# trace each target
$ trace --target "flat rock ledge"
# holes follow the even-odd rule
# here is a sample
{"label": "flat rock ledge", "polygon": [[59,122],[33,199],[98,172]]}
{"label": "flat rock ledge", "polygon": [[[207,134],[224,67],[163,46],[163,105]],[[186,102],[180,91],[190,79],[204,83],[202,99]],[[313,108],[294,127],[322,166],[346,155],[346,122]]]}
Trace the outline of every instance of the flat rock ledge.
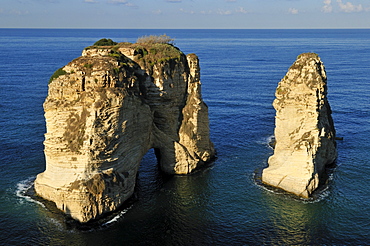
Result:
{"label": "flat rock ledge", "polygon": [[161,169],[168,174],[188,174],[215,158],[215,151],[209,135],[208,107],[202,99],[201,90],[199,60],[195,54],[184,55],[179,49],[169,44],[140,44],[120,43],[113,46],[95,47],[86,48],[81,56],[57,71],[50,80],[48,94],[44,104],[47,131],[45,141],[46,170],[37,176],[34,185],[37,195],[54,202],[59,209],[79,222],[87,222],[117,209],[133,194],[138,170],[142,158],[150,149],[154,149]]}
{"label": "flat rock ledge", "polygon": [[325,169],[326,165],[332,164],[335,160],[337,155],[336,148],[334,124],[331,115],[331,109],[327,97],[327,79],[324,66],[317,54],[313,53],[305,53],[300,55],[294,63],[289,69],[286,75],[279,83],[275,94],[276,98],[273,103],[276,112],[275,125],[275,142],[274,154],[269,158],[268,163],[269,166],[262,171],[262,182],[268,185],[279,188],[301,197],[308,198],[318,187],[324,176]]}

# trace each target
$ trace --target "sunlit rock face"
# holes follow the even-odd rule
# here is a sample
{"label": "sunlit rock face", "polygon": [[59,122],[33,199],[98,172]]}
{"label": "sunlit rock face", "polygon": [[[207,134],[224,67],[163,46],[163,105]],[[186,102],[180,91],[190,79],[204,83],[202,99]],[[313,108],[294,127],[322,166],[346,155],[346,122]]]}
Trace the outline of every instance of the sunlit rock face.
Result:
{"label": "sunlit rock face", "polygon": [[311,53],[305,53],[300,55],[290,68],[286,75],[279,83],[275,94],[276,98],[272,104],[276,110],[275,129],[275,136],[276,142],[273,155],[268,160],[269,167],[264,169],[262,175],[262,181],[266,184],[277,187],[302,197],[307,198],[317,189],[325,171],[325,166],[334,162],[337,156],[335,138],[335,131],[330,108],[327,98],[327,79],[324,66],[317,54]]}
{"label": "sunlit rock face", "polygon": [[46,199],[54,202],[58,208],[80,222],[87,222],[116,209],[133,194],[140,161],[149,149],[154,148],[161,168],[167,174],[187,174],[213,159],[215,155],[214,148],[209,136],[208,108],[202,100],[198,57],[193,54],[186,56],[174,46],[167,44],[136,44],[122,43],[114,46],[92,47],[84,50],[82,56],[65,65],[49,84],[49,92],[44,104],[47,131],[45,141],[46,170],[37,176],[35,183],[36,193]]}

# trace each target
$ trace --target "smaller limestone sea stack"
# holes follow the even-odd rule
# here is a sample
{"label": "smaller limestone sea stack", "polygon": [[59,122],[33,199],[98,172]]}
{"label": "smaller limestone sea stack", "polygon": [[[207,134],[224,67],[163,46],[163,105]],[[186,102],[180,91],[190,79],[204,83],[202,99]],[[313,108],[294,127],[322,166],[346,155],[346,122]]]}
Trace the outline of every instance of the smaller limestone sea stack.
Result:
{"label": "smaller limestone sea stack", "polygon": [[46,170],[37,176],[34,184],[36,193],[46,199],[54,202],[59,209],[80,222],[86,222],[117,209],[133,194],[140,162],[149,149],[154,149],[161,169],[167,174],[188,174],[213,159],[216,154],[209,135],[208,106],[202,101],[199,61],[195,54],[184,55],[179,49],[173,46],[167,36],[141,38],[139,43],[116,43],[111,40],[103,40],[84,50],[81,56],[57,71],[50,80],[48,95],[44,104],[46,123],[45,146]]}
{"label": "smaller limestone sea stack", "polygon": [[269,166],[262,171],[262,183],[276,187],[305,198],[309,198],[317,188],[324,175],[326,165],[332,164],[335,160],[337,155],[336,148],[334,124],[331,115],[331,109],[327,99],[327,79],[324,66],[317,54],[311,53],[305,53],[300,55],[291,67],[284,78],[279,83],[276,92],[276,98],[272,104],[276,110],[275,129],[275,142],[274,154],[269,158],[268,162]]}

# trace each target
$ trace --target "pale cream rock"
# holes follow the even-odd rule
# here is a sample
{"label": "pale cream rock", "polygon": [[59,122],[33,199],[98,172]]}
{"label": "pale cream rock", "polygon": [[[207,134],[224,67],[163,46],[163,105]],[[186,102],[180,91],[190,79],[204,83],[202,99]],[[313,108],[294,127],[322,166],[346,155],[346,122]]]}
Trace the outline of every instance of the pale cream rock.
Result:
{"label": "pale cream rock", "polygon": [[275,94],[276,98],[272,104],[276,110],[275,129],[275,138],[276,142],[273,155],[269,158],[268,162],[269,166],[263,170],[262,177],[263,183],[279,188],[297,195],[303,197],[307,198],[317,189],[325,171],[325,166],[334,162],[337,155],[336,149],[334,124],[331,115],[331,110],[327,98],[327,79],[324,66],[319,57],[313,53],[304,53],[299,56],[295,62],[290,68],[285,77],[280,81]]}
{"label": "pale cream rock", "polygon": [[86,222],[97,218],[101,215],[115,210],[133,194],[140,162],[149,149],[154,148],[162,170],[170,174],[187,174],[214,158],[215,151],[209,135],[208,109],[201,97],[200,88],[198,58],[194,55],[185,56],[182,52],[169,45],[161,46],[161,48],[169,49],[172,53],[154,56],[147,55],[151,47],[146,47],[146,54],[135,45],[127,45],[115,51],[108,49],[86,49],[82,56],[71,62],[62,69],[67,73],[53,80],[49,85],[49,91],[44,106],[47,130],[45,141],[46,170],[37,176],[35,183],[35,189],[38,195],[54,202],[58,208],[80,222]]}

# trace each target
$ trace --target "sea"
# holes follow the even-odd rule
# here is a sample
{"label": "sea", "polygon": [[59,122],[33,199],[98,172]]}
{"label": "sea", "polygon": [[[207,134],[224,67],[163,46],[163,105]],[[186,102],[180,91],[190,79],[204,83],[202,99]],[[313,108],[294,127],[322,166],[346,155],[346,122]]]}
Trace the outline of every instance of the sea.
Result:
{"label": "sea", "polygon": [[[0,245],[188,245],[370,245],[370,29],[241,30],[115,29],[0,29]],[[211,138],[217,151],[217,158],[213,163],[191,175],[166,177],[159,171],[152,149],[147,153],[141,162],[134,199],[110,218],[88,226],[77,226],[51,205],[44,204],[32,195],[33,183],[37,174],[45,170],[43,142],[46,129],[43,108],[43,103],[47,95],[48,81],[53,72],[81,55],[82,50],[102,38],[110,38],[117,42],[135,42],[138,37],[164,34],[173,37],[175,43],[185,54],[196,53],[200,60],[202,89],[203,98],[209,108]],[[328,97],[338,137],[343,137],[337,143],[338,157],[334,166],[330,169],[328,183],[311,199],[301,199],[285,193],[262,186],[258,180],[261,169],[267,166],[268,157],[274,153],[268,142],[273,138],[275,111],[272,104],[276,87],[298,55],[307,52],[316,52],[325,64],[328,80]]]}

